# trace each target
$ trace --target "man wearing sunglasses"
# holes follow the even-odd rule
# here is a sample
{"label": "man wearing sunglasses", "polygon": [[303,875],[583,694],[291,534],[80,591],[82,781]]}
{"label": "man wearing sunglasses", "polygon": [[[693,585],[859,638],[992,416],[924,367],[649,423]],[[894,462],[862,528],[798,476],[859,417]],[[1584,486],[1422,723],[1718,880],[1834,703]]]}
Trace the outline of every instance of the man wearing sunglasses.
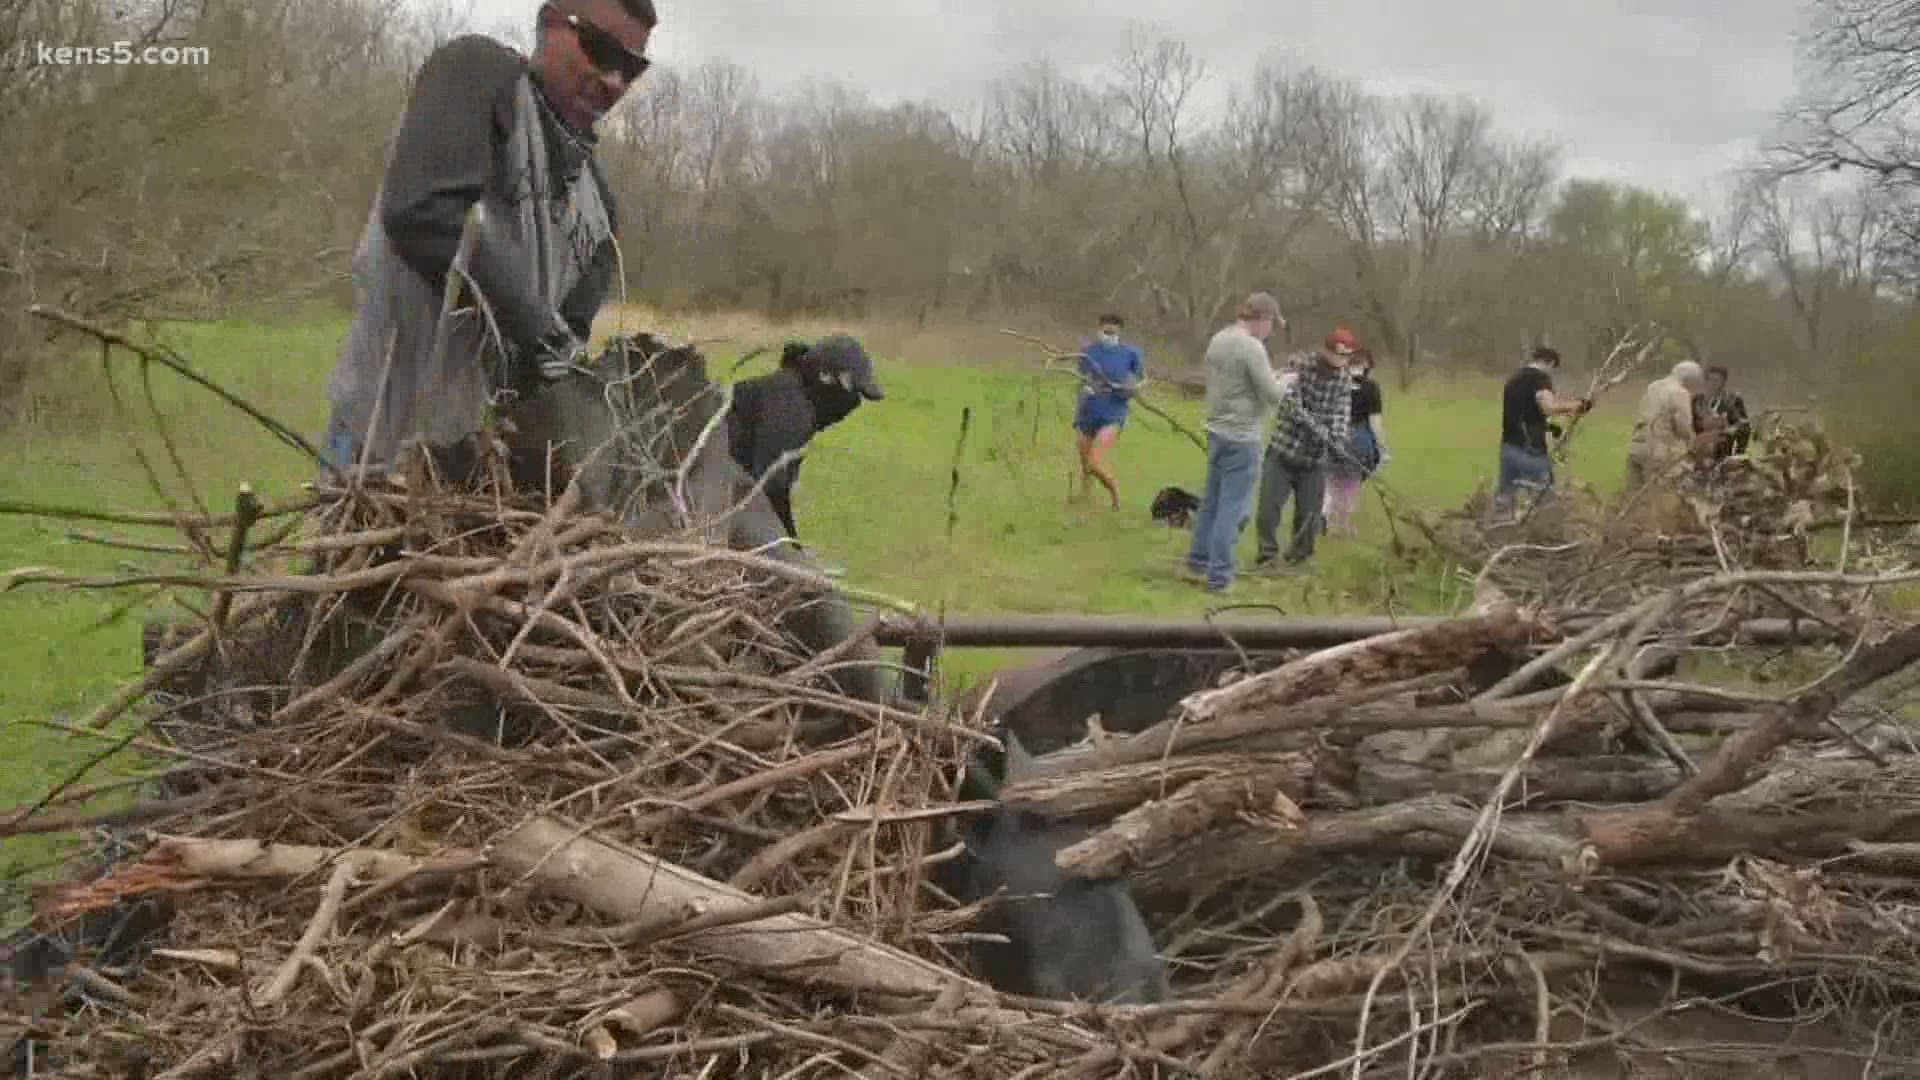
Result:
{"label": "man wearing sunglasses", "polygon": [[[479,430],[488,406],[535,394],[583,358],[593,319],[618,280],[617,210],[595,155],[595,126],[645,72],[647,42],[658,20],[651,0],[555,0],[538,7],[535,48],[530,57],[484,35],[464,35],[441,46],[423,63],[387,152],[386,170],[353,262],[358,308],[328,387],[332,411],[326,443],[335,466],[390,466],[408,442],[453,449]],[[450,312],[441,311],[450,277],[464,295]]]}

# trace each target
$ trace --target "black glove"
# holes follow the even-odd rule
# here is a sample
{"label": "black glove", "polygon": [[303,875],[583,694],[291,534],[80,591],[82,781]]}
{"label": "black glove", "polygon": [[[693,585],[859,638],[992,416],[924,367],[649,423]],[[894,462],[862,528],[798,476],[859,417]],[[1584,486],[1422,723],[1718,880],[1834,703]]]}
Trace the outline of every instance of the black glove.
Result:
{"label": "black glove", "polygon": [[544,380],[553,381],[564,377],[573,371],[582,369],[586,363],[588,351],[586,344],[578,339],[569,328],[563,328],[537,342],[528,359],[530,368],[535,368]]}

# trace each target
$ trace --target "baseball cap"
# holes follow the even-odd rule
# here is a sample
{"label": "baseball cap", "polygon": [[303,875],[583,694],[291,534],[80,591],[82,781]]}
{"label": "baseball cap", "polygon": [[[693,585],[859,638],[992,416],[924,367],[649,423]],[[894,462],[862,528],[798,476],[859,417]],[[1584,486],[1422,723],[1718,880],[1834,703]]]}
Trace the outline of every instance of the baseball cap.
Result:
{"label": "baseball cap", "polygon": [[872,360],[856,339],[843,333],[822,337],[813,346],[813,354],[823,371],[848,376],[850,387],[869,400],[884,400],[885,394],[875,376]]}
{"label": "baseball cap", "polygon": [[1271,294],[1264,292],[1255,292],[1246,298],[1239,307],[1238,318],[1250,320],[1265,318],[1274,320],[1277,324],[1285,322],[1276,299]]}
{"label": "baseball cap", "polygon": [[1325,344],[1327,350],[1339,355],[1352,355],[1358,348],[1357,340],[1351,331],[1345,327],[1339,327],[1326,337]]}

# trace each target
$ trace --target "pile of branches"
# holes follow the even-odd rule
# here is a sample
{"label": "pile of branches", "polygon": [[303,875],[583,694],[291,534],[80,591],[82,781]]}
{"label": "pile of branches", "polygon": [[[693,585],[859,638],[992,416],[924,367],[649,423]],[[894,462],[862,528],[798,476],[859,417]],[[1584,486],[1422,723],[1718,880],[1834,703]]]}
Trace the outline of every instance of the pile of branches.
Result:
{"label": "pile of branches", "polygon": [[[1282,1076],[1511,1075],[1516,1071],[1620,1063],[1625,1075],[1680,1075],[1659,1068],[1732,1068],[1731,1075],[1773,1075],[1788,1043],[1810,1040],[1797,1024],[1826,1018],[1835,1060],[1899,1070],[1920,1066],[1920,880],[1920,744],[1915,743],[1920,624],[1866,616],[1824,655],[1841,662],[1784,695],[1648,679],[1646,657],[1707,639],[1731,595],[1754,588],[1851,594],[1865,613],[1867,592],[1917,575],[1749,574],[1708,576],[1572,632],[1546,616],[1497,601],[1458,619],[1339,646],[1191,696],[1159,726],[1054,753],[1005,797],[1036,812],[1112,814],[1111,824],[1062,854],[1061,863],[1092,875],[1125,874],[1160,921],[1164,946],[1197,996],[1245,1010],[1210,1033],[1212,1075]],[[1752,1019],[1743,1041],[1673,1019],[1715,1009]],[[1166,1050],[1195,1035],[1199,1020],[1149,1030],[1149,1045]]]}
{"label": "pile of branches", "polygon": [[[1848,552],[1839,562],[1882,554],[1865,548],[1871,538],[1853,527],[1865,523],[1865,496],[1853,480],[1860,459],[1831,439],[1812,416],[1781,412],[1762,415],[1751,452],[1712,463],[1693,457],[1641,489],[1608,499],[1586,485],[1564,485],[1541,499],[1522,498],[1518,513],[1497,514],[1489,491],[1479,490],[1458,510],[1437,514],[1395,504],[1388,509],[1420,541],[1401,553],[1419,560],[1437,555],[1483,586],[1557,610],[1611,611],[1704,575],[1744,569],[1801,570],[1821,565],[1817,536],[1838,531]],[[1825,617],[1757,592],[1762,605],[1744,611],[1745,616]]]}
{"label": "pile of branches", "polygon": [[[165,759],[162,794],[132,806],[90,807],[113,791],[80,775],[0,820],[4,834],[137,824],[117,859],[35,897],[43,933],[145,903],[166,916],[138,948],[72,958],[61,1003],[30,992],[8,997],[9,1034],[68,1076],[502,1077],[539,1075],[1068,1077],[1494,1075],[1609,1055],[1684,1056],[1656,1022],[1691,1003],[1783,1018],[1824,1011],[1861,1024],[1843,1044],[1890,1067],[1920,1055],[1905,1016],[1920,988],[1920,772],[1906,672],[1920,655],[1920,626],[1887,617],[1873,597],[1916,572],[1738,571],[1700,575],[1595,616],[1495,596],[1458,618],[1310,654],[1190,695],[1158,726],[1054,751],[1001,797],[1024,815],[1083,823],[1086,835],[1055,858],[1080,874],[1129,880],[1171,965],[1176,1000],[1133,1007],[1038,1001],[997,993],[971,976],[963,948],[978,913],[936,893],[927,867],[954,854],[942,839],[963,764],[993,737],[960,709],[909,710],[840,697],[830,678],[836,655],[802,656],[776,628],[781,614],[829,585],[803,570],[699,543],[640,539],[577,504],[445,488],[418,474],[317,491],[254,567],[90,581],[34,570],[11,579],[67,587],[188,586],[215,596],[203,619],[166,640],[147,672],[76,726]],[[1654,680],[1652,658],[1711,645],[1727,613],[1760,589],[1844,614],[1826,672],[1781,695]],[[231,518],[194,522],[238,554],[261,509],[245,497]],[[1623,983],[1653,998],[1637,1017],[1609,1014]]]}
{"label": "pile of branches", "polygon": [[[869,1069],[849,1047],[883,1041],[907,1056],[952,1024],[859,1003],[907,1000],[957,983],[945,958],[952,914],[927,910],[917,876],[931,806],[943,807],[963,754],[992,740],[930,715],[842,697],[831,680],[835,655],[803,656],[775,624],[790,606],[812,601],[829,581],[756,555],[671,539],[636,541],[611,517],[577,511],[576,488],[550,505],[395,476],[315,492],[298,537],[255,552],[263,565],[290,554],[289,572],[181,573],[92,581],[34,569],[12,575],[11,585],[202,587],[220,598],[206,618],[162,640],[147,672],[72,730],[117,732],[129,749],[165,758],[161,797],[97,812],[82,774],[4,820],[7,833],[55,831],[107,820],[141,825],[137,855],[39,894],[34,907],[44,930],[149,897],[172,909],[157,950],[133,965],[88,976],[102,1004],[66,1018],[20,1003],[15,1025],[80,1076],[178,1069],[173,1075],[468,1075],[536,1058],[573,1066],[648,1062],[696,1073],[711,1059],[779,1071],[821,1053]],[[199,526],[234,526],[235,549],[255,510]],[[160,704],[135,719],[126,710],[160,691]]]}

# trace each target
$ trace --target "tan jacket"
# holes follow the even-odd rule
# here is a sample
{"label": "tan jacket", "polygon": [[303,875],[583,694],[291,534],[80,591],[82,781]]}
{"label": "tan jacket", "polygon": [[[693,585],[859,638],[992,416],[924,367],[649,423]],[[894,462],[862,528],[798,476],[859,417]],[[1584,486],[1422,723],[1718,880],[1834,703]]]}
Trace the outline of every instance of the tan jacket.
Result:
{"label": "tan jacket", "polygon": [[1655,381],[1648,386],[1639,405],[1629,447],[1629,458],[1651,461],[1670,461],[1687,455],[1694,436],[1692,397],[1683,384],[1669,375]]}

